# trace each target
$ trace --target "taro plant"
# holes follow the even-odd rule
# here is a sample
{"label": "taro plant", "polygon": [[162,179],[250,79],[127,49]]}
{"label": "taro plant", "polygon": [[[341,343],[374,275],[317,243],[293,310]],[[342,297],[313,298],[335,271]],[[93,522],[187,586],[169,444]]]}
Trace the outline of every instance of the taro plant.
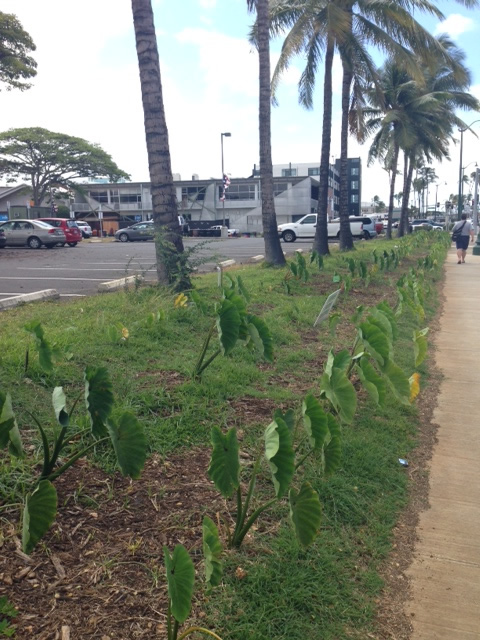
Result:
{"label": "taro plant", "polygon": [[[53,357],[58,355],[58,350],[55,345],[52,346],[45,337],[43,328],[39,321],[31,321],[24,326],[25,330],[33,337],[38,353],[38,359],[40,367],[47,372],[53,372]],[[24,373],[26,374],[28,370],[30,361],[30,349],[27,345],[25,356]]]}
{"label": "taro plant", "polygon": [[[296,480],[305,461],[311,457],[318,457],[326,475],[336,470],[341,463],[341,441],[339,425],[332,415],[324,411],[321,403],[314,396],[310,395],[303,400],[301,415],[297,418],[293,410],[283,413],[279,410],[275,411],[273,420],[264,431],[264,444],[257,456],[250,474],[246,491],[242,487],[241,479],[245,472],[241,467],[236,429],[232,428],[224,433],[217,427],[213,427],[211,437],[213,446],[208,475],[224,498],[231,498],[235,495],[236,507],[233,511],[235,525],[232,531],[228,523],[224,523],[229,548],[240,548],[245,537],[263,512],[280,502],[288,495],[290,517],[299,543],[305,547],[312,543],[316,536],[321,522],[321,505],[319,497],[308,481]],[[262,464],[269,467],[275,495],[264,502],[255,495],[256,480],[262,470]]]}
{"label": "taro plant", "polygon": [[[247,349],[258,352],[268,362],[273,362],[273,340],[269,329],[264,320],[247,312],[247,305],[249,296],[240,277],[238,277],[236,283],[231,277],[229,280],[231,284],[230,288],[223,288],[223,300],[215,307],[215,319],[208,332],[193,372],[193,377],[198,378],[209,365],[221,354],[228,356],[239,343],[244,345]],[[216,331],[220,345],[208,356],[208,348]]]}
{"label": "taro plant", "polygon": [[[56,422],[52,429],[46,429],[34,413],[26,412],[38,429],[42,445],[43,457],[42,468],[30,492],[25,497],[23,510],[22,547],[25,553],[30,553],[52,525],[57,511],[57,494],[53,482],[76,462],[94,448],[108,441],[112,445],[121,473],[137,479],[144,465],[147,451],[147,442],[141,426],[132,412],[124,412],[116,420],[111,416],[114,402],[111,382],[106,368],[87,367],[85,371],[85,389],[77,396],[68,412],[66,397],[62,387],[56,387],[53,392],[52,399]],[[9,446],[10,453],[15,456],[24,456],[20,434],[12,407],[10,394],[0,392],[0,446]],[[89,426],[83,429],[74,425],[72,415],[83,395],[89,419]],[[72,450],[71,440],[82,443],[76,450]]]}
{"label": "taro plant", "polygon": [[[186,620],[190,613],[194,590],[195,568],[189,554],[183,545],[178,544],[171,555],[167,547],[164,547],[164,556],[167,580],[168,598],[167,621],[167,640],[181,640],[193,634],[198,633],[221,640],[217,634],[205,628],[194,625],[180,632],[180,627]],[[220,583],[222,575],[222,568],[220,558],[222,550],[217,528],[213,521],[206,516],[203,521],[202,531],[203,535],[203,545],[206,581],[209,588],[216,586]]]}
{"label": "taro plant", "polygon": [[12,604],[8,600],[6,596],[0,596],[0,636],[5,637],[13,637],[15,634],[15,627],[10,624],[11,620],[15,619],[19,613]]}

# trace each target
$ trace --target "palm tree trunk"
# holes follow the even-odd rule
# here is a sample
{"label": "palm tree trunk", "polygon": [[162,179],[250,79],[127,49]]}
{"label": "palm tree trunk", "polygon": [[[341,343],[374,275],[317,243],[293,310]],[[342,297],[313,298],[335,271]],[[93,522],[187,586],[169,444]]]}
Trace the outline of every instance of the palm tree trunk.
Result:
{"label": "palm tree trunk", "polygon": [[262,218],[265,252],[265,260],[269,264],[281,266],[286,263],[278,234],[274,198],[273,173],[271,147],[271,96],[270,73],[269,26],[269,9],[268,0],[257,0],[256,4],[257,16],[257,30],[259,61],[259,107],[260,177],[262,204]]}
{"label": "palm tree trunk", "polygon": [[321,152],[319,178],[319,191],[317,225],[313,247],[320,255],[329,255],[328,236],[328,204],[329,182],[331,137],[332,117],[332,70],[334,54],[334,39],[329,36],[325,54],[325,64],[323,108],[322,143]]}
{"label": "palm tree trunk", "polygon": [[413,176],[414,164],[414,158],[405,153],[404,164],[404,185],[402,205],[401,216],[398,231],[398,237],[401,237],[408,233],[408,204]]}
{"label": "palm tree trunk", "polygon": [[399,147],[398,143],[394,143],[394,154],[392,159],[391,170],[392,174],[391,175],[390,187],[389,204],[388,214],[387,229],[386,235],[387,239],[392,239],[392,229],[393,213],[395,193],[395,187],[397,172],[398,165]]}
{"label": "palm tree trunk", "polygon": [[340,182],[340,250],[352,250],[354,247],[349,218],[348,185],[348,125],[350,101],[350,91],[352,79],[352,73],[350,65],[344,55],[342,58],[343,74],[342,89],[342,109],[341,132]]}
{"label": "palm tree trunk", "polygon": [[[132,8],[143,103],[145,130],[151,186],[154,225],[158,235],[163,241],[156,242],[157,274],[159,283],[167,285],[172,283],[179,266],[179,255],[184,249],[179,227],[175,188],[173,184],[167,127],[164,108],[159,59],[151,0],[132,0]],[[184,277],[182,286],[189,286],[187,281]]]}

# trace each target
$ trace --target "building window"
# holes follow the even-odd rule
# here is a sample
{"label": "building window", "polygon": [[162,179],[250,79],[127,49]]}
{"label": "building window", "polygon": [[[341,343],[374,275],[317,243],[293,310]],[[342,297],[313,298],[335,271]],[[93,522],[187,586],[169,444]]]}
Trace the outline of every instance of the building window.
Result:
{"label": "building window", "polygon": [[351,195],[350,202],[353,203],[358,203],[359,201],[359,196],[357,195]]}
{"label": "building window", "polygon": [[352,176],[358,176],[359,174],[359,168],[357,167],[352,167],[350,172]]}
{"label": "building window", "polygon": [[310,167],[312,168],[308,168],[308,176],[315,176],[320,175],[320,168],[318,167]]}
{"label": "building window", "polygon": [[[256,200],[255,183],[249,183],[231,184],[226,191],[226,200]],[[223,192],[223,187],[219,187],[219,199]]]}
{"label": "building window", "polygon": [[351,189],[354,190],[358,190],[359,182],[357,181],[351,181]]}
{"label": "building window", "polygon": [[192,202],[197,201],[204,201],[205,197],[206,190],[206,186],[194,186],[190,187],[182,187],[182,201],[188,201]]}
{"label": "building window", "polygon": [[119,193],[118,189],[111,189],[110,192],[110,202],[113,204],[118,204],[119,202]]}
{"label": "building window", "polygon": [[297,169],[294,169],[290,168],[288,169],[282,169],[282,177],[296,177],[297,175]]}
{"label": "building window", "polygon": [[89,196],[97,201],[97,202],[102,203],[108,203],[108,191],[89,191]]}
{"label": "building window", "polygon": [[120,194],[120,203],[125,204],[132,204],[141,203],[142,199],[141,200],[141,195],[140,193],[137,193],[133,194]]}
{"label": "building window", "polygon": [[288,183],[286,182],[281,182],[275,183],[274,181],[274,196],[277,196],[286,191],[287,191],[288,187]]}

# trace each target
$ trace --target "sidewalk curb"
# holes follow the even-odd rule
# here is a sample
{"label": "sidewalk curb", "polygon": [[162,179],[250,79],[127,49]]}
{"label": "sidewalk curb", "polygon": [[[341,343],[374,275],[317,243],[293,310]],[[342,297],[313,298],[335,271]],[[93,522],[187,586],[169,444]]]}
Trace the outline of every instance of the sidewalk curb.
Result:
{"label": "sidewalk curb", "polygon": [[47,289],[49,290],[44,290],[20,295],[0,300],[0,310],[5,309],[12,308],[28,302],[41,301],[53,299],[59,299],[60,297],[59,293],[54,289]]}
{"label": "sidewalk curb", "polygon": [[117,290],[125,287],[134,283],[139,280],[143,280],[143,276],[137,275],[132,276],[128,276],[124,278],[119,279],[105,282],[98,284],[98,292],[108,292]]}
{"label": "sidewalk curb", "polygon": [[259,262],[263,260],[264,260],[264,255],[260,255],[262,254],[256,256],[252,256],[250,259],[250,262]]}

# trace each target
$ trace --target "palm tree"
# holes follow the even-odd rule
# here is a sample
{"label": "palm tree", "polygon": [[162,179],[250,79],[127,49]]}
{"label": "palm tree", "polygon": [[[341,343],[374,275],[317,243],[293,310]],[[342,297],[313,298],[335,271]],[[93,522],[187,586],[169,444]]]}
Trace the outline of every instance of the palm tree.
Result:
{"label": "palm tree", "polygon": [[[178,218],[176,195],[172,176],[168,134],[164,108],[159,59],[151,0],[132,0],[132,8],[143,103],[145,130],[151,186],[154,225],[157,232],[156,251],[158,280],[161,284],[170,285],[177,281],[181,266],[181,255],[184,250]],[[182,274],[181,288],[189,287],[188,277]]]}
{"label": "palm tree", "polygon": [[259,55],[259,101],[260,177],[262,204],[262,224],[263,228],[266,263],[281,266],[285,264],[285,259],[278,234],[274,199],[273,176],[271,145],[271,94],[270,71],[269,20],[268,0],[247,0],[247,5],[250,11],[256,9],[257,16],[255,38]]}

